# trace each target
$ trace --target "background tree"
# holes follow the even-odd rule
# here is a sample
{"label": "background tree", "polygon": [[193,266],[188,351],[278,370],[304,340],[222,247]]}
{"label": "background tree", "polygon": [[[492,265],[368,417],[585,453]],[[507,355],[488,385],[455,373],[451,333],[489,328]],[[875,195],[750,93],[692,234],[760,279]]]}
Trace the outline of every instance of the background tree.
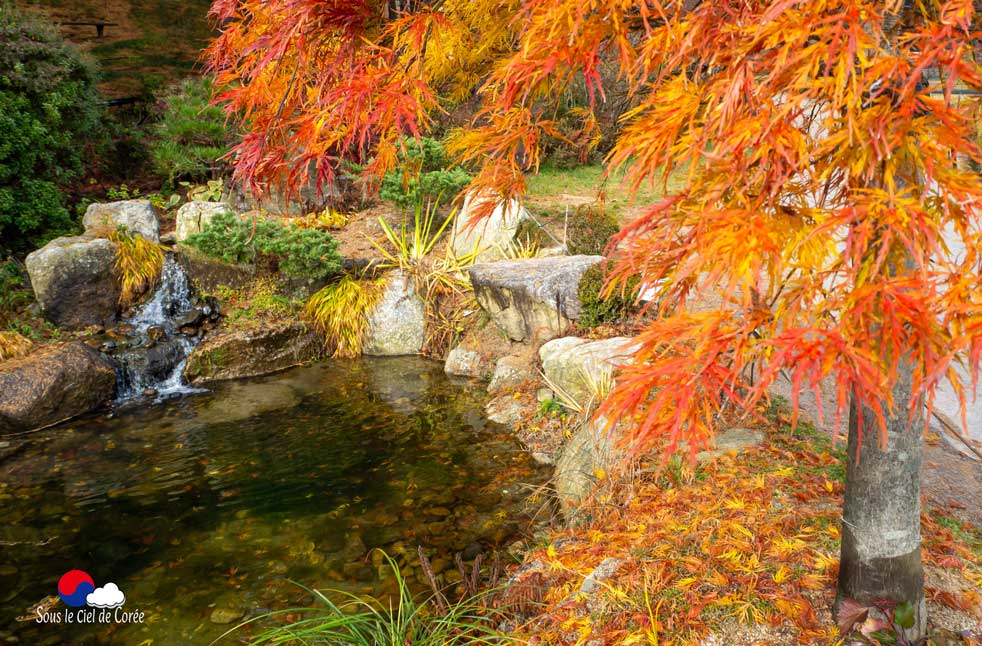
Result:
{"label": "background tree", "polygon": [[[222,97],[250,115],[249,134],[236,153],[238,178],[258,182],[281,176],[296,182],[312,159],[325,180],[342,159],[370,160],[365,172],[378,177],[393,164],[398,136],[424,132],[443,92],[469,93],[480,79],[483,108],[470,128],[455,135],[452,149],[481,168],[473,184],[509,196],[522,194],[525,172],[537,168],[541,141],[556,130],[545,105],[571,83],[583,83],[593,102],[605,100],[598,62],[616,59],[638,105],[625,116],[608,165],[623,169],[633,187],[681,175],[685,185],[651,207],[619,235],[609,290],[639,278],[658,296],[649,307],[659,313],[639,337],[640,349],[600,413],[612,417],[637,416],[633,437],[638,451],[663,442],[671,450],[685,440],[693,453],[709,444],[723,415],[750,415],[783,372],[790,376],[795,393],[831,380],[836,387],[836,425],[848,414],[851,439],[839,594],[865,603],[880,598],[911,602],[918,611],[912,634],[924,628],[919,538],[919,438],[936,386],[948,378],[964,402],[965,386],[953,364],[962,360],[976,376],[982,349],[979,209],[982,181],[955,161],[981,159],[968,116],[951,97],[955,86],[982,87],[982,74],[972,58],[974,8],[969,0],[931,0],[906,6],[898,0],[727,0],[713,1],[548,0],[537,2],[414,2],[413,12],[393,18],[387,3],[280,0],[265,2],[217,1],[214,10],[226,28],[209,53],[222,84],[241,83]],[[459,64],[467,78],[450,72]]]}
{"label": "background tree", "polygon": [[94,67],[47,25],[18,11],[12,4],[0,0],[0,152],[0,253],[29,249],[65,231],[74,222],[64,204],[63,188],[81,174],[83,154],[99,128],[102,111],[101,98],[97,90]]}

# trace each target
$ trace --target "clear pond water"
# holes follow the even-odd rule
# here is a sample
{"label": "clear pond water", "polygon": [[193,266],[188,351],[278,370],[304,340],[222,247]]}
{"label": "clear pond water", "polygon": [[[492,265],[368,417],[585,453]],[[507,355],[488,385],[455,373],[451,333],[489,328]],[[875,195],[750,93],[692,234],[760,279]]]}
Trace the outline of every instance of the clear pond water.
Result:
{"label": "clear pond water", "polygon": [[[371,548],[379,547],[399,557],[411,579],[421,574],[411,555],[420,544],[434,557],[436,570],[446,569],[454,553],[502,545],[526,529],[528,487],[545,479],[511,437],[483,420],[481,390],[449,383],[438,364],[412,358],[321,363],[258,379],[221,384],[209,392],[105,416],[82,419],[0,445],[0,643],[41,645],[116,644],[127,646],[172,646],[209,644],[242,618],[310,602],[294,583],[380,594],[392,589],[393,580]],[[39,624],[32,606],[56,594],[60,576],[73,568],[89,572],[98,587],[113,581],[127,595],[123,610],[145,612],[144,623]],[[242,643],[240,633],[218,643]],[[53,601],[51,613],[66,609],[61,601]]]}

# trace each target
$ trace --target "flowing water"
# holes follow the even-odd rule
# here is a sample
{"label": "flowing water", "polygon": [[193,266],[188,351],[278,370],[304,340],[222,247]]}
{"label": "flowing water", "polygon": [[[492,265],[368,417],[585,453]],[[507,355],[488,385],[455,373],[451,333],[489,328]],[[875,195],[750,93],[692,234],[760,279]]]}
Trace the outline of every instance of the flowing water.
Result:
{"label": "flowing water", "polygon": [[199,338],[182,334],[178,327],[181,317],[194,309],[194,304],[186,275],[172,254],[165,257],[160,283],[152,295],[125,323],[132,328],[133,346],[114,356],[120,365],[117,401],[122,402],[141,396],[147,388],[155,390],[158,401],[172,395],[196,392],[183,383],[183,372],[187,358],[197,343]]}
{"label": "flowing water", "polygon": [[[373,547],[397,556],[416,587],[422,574],[413,556],[418,544],[434,557],[434,567],[452,578],[452,555],[500,547],[527,529],[527,490],[544,477],[510,436],[483,420],[480,392],[451,384],[438,364],[409,358],[319,363],[264,378],[221,384],[213,390],[107,416],[79,419],[0,447],[0,643],[44,645],[109,644],[128,646],[207,645],[241,619],[310,601],[296,584],[382,594],[392,589],[393,579]],[[56,594],[60,576],[76,568],[88,573],[98,587],[113,582],[126,595],[122,611],[145,613],[144,622],[67,624],[53,615],[68,608],[56,597],[49,600],[48,623],[40,623],[33,605]],[[219,643],[240,643],[240,632]]]}

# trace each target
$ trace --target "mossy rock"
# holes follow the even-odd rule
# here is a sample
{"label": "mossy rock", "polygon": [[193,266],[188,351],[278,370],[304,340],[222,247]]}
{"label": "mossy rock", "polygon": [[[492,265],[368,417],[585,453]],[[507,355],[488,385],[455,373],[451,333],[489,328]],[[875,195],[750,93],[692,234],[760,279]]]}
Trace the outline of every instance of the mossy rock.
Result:
{"label": "mossy rock", "polygon": [[186,380],[196,384],[268,374],[319,358],[324,354],[323,339],[300,321],[271,321],[263,325],[240,328],[223,329],[211,333],[190,355],[184,373]]}

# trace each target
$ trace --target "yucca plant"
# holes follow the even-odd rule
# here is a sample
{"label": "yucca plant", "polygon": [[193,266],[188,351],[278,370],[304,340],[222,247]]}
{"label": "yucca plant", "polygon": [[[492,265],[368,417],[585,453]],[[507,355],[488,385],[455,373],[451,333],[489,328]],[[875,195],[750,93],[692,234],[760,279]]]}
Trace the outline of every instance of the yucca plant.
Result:
{"label": "yucca plant", "polygon": [[133,303],[143,294],[154,287],[159,280],[163,268],[164,252],[161,246],[138,235],[132,235],[120,228],[110,233],[110,238],[117,246],[114,267],[114,272],[121,289],[119,300],[120,304],[125,307]]}
{"label": "yucca plant", "polygon": [[438,202],[429,202],[424,206],[421,201],[417,201],[414,207],[412,232],[408,231],[405,222],[398,233],[382,218],[378,218],[386,239],[394,250],[390,250],[372,239],[372,241],[383,256],[387,266],[400,269],[415,280],[421,279],[425,271],[424,263],[435,247],[441,236],[456,214],[456,208],[441,224],[437,225]]}
{"label": "yucca plant", "polygon": [[0,331],[0,362],[5,361],[23,356],[29,353],[33,346],[32,341],[15,331]]}
{"label": "yucca plant", "polygon": [[540,244],[526,235],[523,240],[521,237],[503,244],[496,244],[495,247],[506,259],[526,259],[535,258],[538,254],[540,250]]}
{"label": "yucca plant", "polygon": [[508,646],[517,642],[496,630],[485,603],[489,593],[477,594],[451,604],[435,593],[428,596],[413,595],[395,560],[385,555],[397,584],[397,598],[384,601],[370,596],[359,596],[342,590],[328,590],[329,595],[342,600],[338,604],[322,592],[305,588],[320,606],[307,608],[295,608],[264,614],[238,626],[226,635],[254,622],[264,622],[288,615],[301,615],[301,619],[265,630],[250,640],[250,645],[285,644],[355,646],[477,646],[487,645]]}
{"label": "yucca plant", "polygon": [[310,297],[305,308],[306,317],[317,330],[324,335],[327,344],[334,347],[333,357],[353,358],[361,355],[364,339],[368,314],[381,298],[385,289],[385,279],[361,280],[346,274],[336,281],[326,286]]}
{"label": "yucca plant", "polygon": [[397,233],[383,218],[379,219],[387,244],[371,241],[385,258],[380,267],[400,270],[408,277],[417,293],[426,304],[429,332],[422,352],[432,356],[442,356],[459,333],[459,322],[465,310],[462,304],[470,299],[471,286],[465,270],[476,260],[477,251],[458,256],[448,243],[441,255],[435,252],[441,237],[456,215],[455,208],[443,222],[438,224],[438,202],[430,202],[425,205],[417,200],[414,210],[412,231],[407,230],[405,222]]}

